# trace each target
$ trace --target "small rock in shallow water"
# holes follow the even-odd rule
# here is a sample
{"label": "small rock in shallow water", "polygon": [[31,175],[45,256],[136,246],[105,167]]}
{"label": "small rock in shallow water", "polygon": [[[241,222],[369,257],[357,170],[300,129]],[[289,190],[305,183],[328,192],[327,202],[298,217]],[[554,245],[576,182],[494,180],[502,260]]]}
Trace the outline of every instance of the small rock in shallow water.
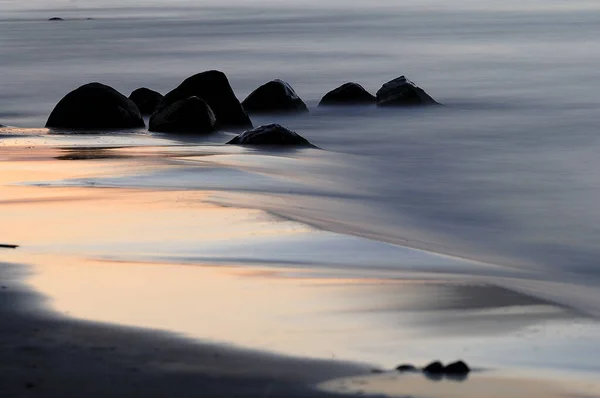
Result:
{"label": "small rock in shallow water", "polygon": [[439,104],[423,90],[403,75],[384,84],[376,93],[377,102],[377,106],[384,107],[418,106],[421,105],[434,105]]}
{"label": "small rock in shallow water", "polygon": [[431,363],[424,368],[423,367],[423,372],[433,374],[441,374],[443,373],[445,369],[443,365],[440,361],[436,361]]}
{"label": "small rock in shallow water", "polygon": [[241,104],[247,112],[257,114],[264,113],[297,113],[308,112],[307,106],[288,83],[280,79],[276,79],[262,85],[252,92]]}
{"label": "small rock in shallow water", "polygon": [[396,367],[396,370],[402,372],[412,372],[417,370],[417,369],[414,365],[408,364],[403,364]]}
{"label": "small rock in shallow water", "polygon": [[449,364],[444,367],[444,372],[445,374],[456,375],[464,375],[470,372],[470,368],[469,367],[465,362],[461,361],[459,361]]}
{"label": "small rock in shallow water", "polygon": [[252,130],[246,131],[230,140],[227,144],[238,145],[255,145],[278,146],[290,146],[315,147],[308,140],[294,132],[278,124],[270,124],[266,125],[260,126]]}
{"label": "small rock in shallow water", "polygon": [[349,105],[372,104],[376,102],[376,98],[364,89],[359,83],[349,82],[329,92],[323,97],[319,103],[319,106],[344,105]]}

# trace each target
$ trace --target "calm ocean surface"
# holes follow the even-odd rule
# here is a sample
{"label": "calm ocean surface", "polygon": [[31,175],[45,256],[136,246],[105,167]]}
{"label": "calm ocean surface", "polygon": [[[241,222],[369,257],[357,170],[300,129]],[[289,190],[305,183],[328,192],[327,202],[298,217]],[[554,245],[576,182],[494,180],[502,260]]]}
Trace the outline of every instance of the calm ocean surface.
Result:
{"label": "calm ocean surface", "polygon": [[[234,177],[217,188],[231,191],[215,199],[264,209],[326,229],[496,264],[533,273],[533,283],[562,282],[564,289],[527,286],[537,292],[593,312],[600,309],[600,35],[600,4],[596,1],[569,0],[481,1],[468,0],[392,1],[211,1],[0,1],[0,123],[20,127],[42,127],[54,104],[66,93],[84,83],[98,80],[126,93],[144,85],[164,93],[192,74],[212,68],[225,71],[240,100],[265,81],[278,77],[289,82],[312,109],[310,114],[297,117],[259,117],[253,123],[281,122],[327,151],[301,151],[278,156],[239,156],[227,164],[267,178],[271,183],[255,184],[255,180]],[[322,95],[345,81],[357,81],[374,93],[383,83],[404,73],[445,106],[425,109],[316,109]],[[103,181],[108,185],[206,188],[206,180],[191,173],[170,173]],[[230,136],[220,133],[202,140],[212,144],[225,142]],[[45,21],[53,15],[68,19],[60,24]],[[236,191],[256,194],[241,198]]]}

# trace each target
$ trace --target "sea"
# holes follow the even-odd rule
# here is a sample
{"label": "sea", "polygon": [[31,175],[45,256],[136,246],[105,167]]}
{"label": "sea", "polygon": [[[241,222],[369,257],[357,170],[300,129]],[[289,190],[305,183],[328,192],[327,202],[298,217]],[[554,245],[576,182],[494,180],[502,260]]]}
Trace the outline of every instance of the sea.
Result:
{"label": "sea", "polygon": [[[0,0],[0,123],[24,134],[49,134],[42,129],[52,108],[66,93],[92,80],[110,85],[126,95],[142,85],[165,94],[194,73],[217,68],[226,73],[239,100],[263,83],[279,77],[289,83],[310,108],[309,114],[252,117],[254,125],[276,122],[294,130],[320,148],[276,153],[249,151],[214,163],[228,169],[227,173],[194,173],[194,166],[150,174],[96,179],[95,185],[219,191],[210,199],[216,203],[258,209],[323,230],[464,260],[470,267],[444,265],[443,273],[480,275],[527,293],[577,309],[595,318],[600,312],[600,3],[593,0],[372,0],[238,0],[224,1]],[[373,107],[328,108],[316,107],[323,94],[348,81],[358,82],[373,94],[384,83],[404,74],[441,103],[440,107],[380,109]],[[158,137],[175,145],[197,145],[219,149],[235,132],[225,132],[200,137],[156,135],[142,130],[107,134],[141,142]],[[332,249],[338,269],[348,263],[367,271],[381,256],[378,246],[363,246],[359,254],[340,244]],[[387,268],[403,267],[386,253]],[[285,252],[285,262],[304,255]],[[67,134],[61,142],[81,139]],[[66,19],[57,23],[48,21],[52,16]]]}

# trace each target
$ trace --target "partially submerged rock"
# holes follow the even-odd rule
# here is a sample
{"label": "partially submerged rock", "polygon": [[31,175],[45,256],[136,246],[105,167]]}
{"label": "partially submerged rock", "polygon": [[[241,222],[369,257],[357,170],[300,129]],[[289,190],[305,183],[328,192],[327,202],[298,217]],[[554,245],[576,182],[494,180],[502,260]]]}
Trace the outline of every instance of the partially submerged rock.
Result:
{"label": "partially submerged rock", "polygon": [[45,127],[54,128],[87,129],[101,129],[105,128],[114,129],[144,127],[145,125],[137,106],[129,99],[111,87],[100,83],[88,83],[69,93],[55,106],[48,119]]}
{"label": "partially submerged rock", "polygon": [[216,117],[218,127],[245,128],[253,126],[247,114],[236,97],[225,74],[219,71],[212,70],[197,74],[186,79],[176,88],[165,95],[156,112],[161,111],[171,105],[180,100],[195,96],[201,98],[210,106]]}
{"label": "partially submerged rock", "polygon": [[323,97],[319,103],[319,106],[346,105],[355,105],[374,104],[376,101],[376,97],[371,94],[358,83],[350,82],[344,84],[329,92]]}
{"label": "partially submerged rock", "polygon": [[434,374],[443,374],[444,370],[444,368],[443,364],[439,361],[435,361],[423,368],[423,372],[425,373]]}
{"label": "partially submerged rock", "polygon": [[444,367],[444,373],[450,375],[465,375],[469,373],[470,372],[470,368],[469,367],[465,362],[461,361],[456,361],[456,362],[449,364]]}
{"label": "partially submerged rock", "polygon": [[64,21],[64,19],[60,17],[53,17],[48,19],[50,20],[48,21]]}
{"label": "partially submerged rock", "polygon": [[417,371],[417,369],[414,365],[410,364],[402,364],[396,367],[397,372],[398,371],[403,372],[412,372]]}
{"label": "partially submerged rock", "polygon": [[262,85],[252,92],[241,104],[247,112],[256,114],[263,113],[295,113],[308,112],[307,106],[288,83],[280,79],[276,79]]}
{"label": "partially submerged rock", "polygon": [[[444,366],[440,361],[436,361],[431,363],[422,369],[423,373],[434,378],[438,378],[442,376],[455,377],[463,377],[467,375],[471,370],[468,365],[464,362],[459,360]],[[401,371],[408,371],[411,365],[400,365],[397,369]]]}
{"label": "partially submerged rock", "polygon": [[135,103],[139,110],[142,115],[151,115],[158,107],[163,98],[163,95],[153,90],[143,87],[135,90],[130,94],[129,99]]}
{"label": "partially submerged rock", "polygon": [[257,145],[282,146],[315,147],[308,140],[294,132],[278,124],[268,124],[256,128],[252,130],[246,131],[230,140],[227,144],[238,145]]}
{"label": "partially submerged rock", "polygon": [[191,133],[205,134],[215,131],[216,117],[209,105],[203,100],[194,96],[186,99],[179,100],[151,116],[149,124],[149,130],[156,132]]}
{"label": "partially submerged rock", "polygon": [[387,106],[392,107],[401,106],[437,105],[438,103],[423,90],[414,83],[406,78],[405,76],[401,76],[384,84],[376,93],[377,105],[382,107]]}

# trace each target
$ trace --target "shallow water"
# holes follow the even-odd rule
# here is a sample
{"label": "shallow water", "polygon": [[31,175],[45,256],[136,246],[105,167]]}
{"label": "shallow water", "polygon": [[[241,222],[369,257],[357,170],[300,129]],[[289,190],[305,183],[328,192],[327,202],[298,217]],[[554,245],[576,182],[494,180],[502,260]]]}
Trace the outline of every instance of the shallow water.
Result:
{"label": "shallow water", "polygon": [[[224,132],[200,139],[171,139],[139,132],[124,137],[98,136],[46,136],[44,131],[4,130],[40,135],[44,141],[66,145],[165,145],[213,145],[193,148],[191,152],[205,151],[212,156],[186,157],[174,168],[160,168],[57,182],[48,185],[205,189],[220,190],[211,199],[222,203],[254,207],[330,230],[496,264],[531,273],[528,282],[511,282],[514,287],[562,302],[594,314],[600,309],[598,250],[600,235],[600,161],[597,156],[600,99],[597,84],[600,79],[600,5],[591,1],[496,1],[483,3],[473,1],[377,2],[237,1],[222,5],[217,2],[150,2],[66,1],[0,2],[0,123],[20,127],[42,127],[53,105],[68,91],[88,81],[102,81],[125,93],[143,85],[165,92],[193,73],[214,68],[226,71],[240,100],[264,81],[279,77],[291,83],[312,109],[308,116],[254,118],[254,124],[278,121],[299,132],[325,151],[309,150],[275,154],[217,147],[231,136]],[[346,81],[357,81],[373,92],[386,81],[404,73],[446,106],[426,109],[315,109],[323,93]],[[385,250],[369,248],[362,252],[373,264],[386,257]],[[69,19],[61,24],[44,21],[55,14]]]}

